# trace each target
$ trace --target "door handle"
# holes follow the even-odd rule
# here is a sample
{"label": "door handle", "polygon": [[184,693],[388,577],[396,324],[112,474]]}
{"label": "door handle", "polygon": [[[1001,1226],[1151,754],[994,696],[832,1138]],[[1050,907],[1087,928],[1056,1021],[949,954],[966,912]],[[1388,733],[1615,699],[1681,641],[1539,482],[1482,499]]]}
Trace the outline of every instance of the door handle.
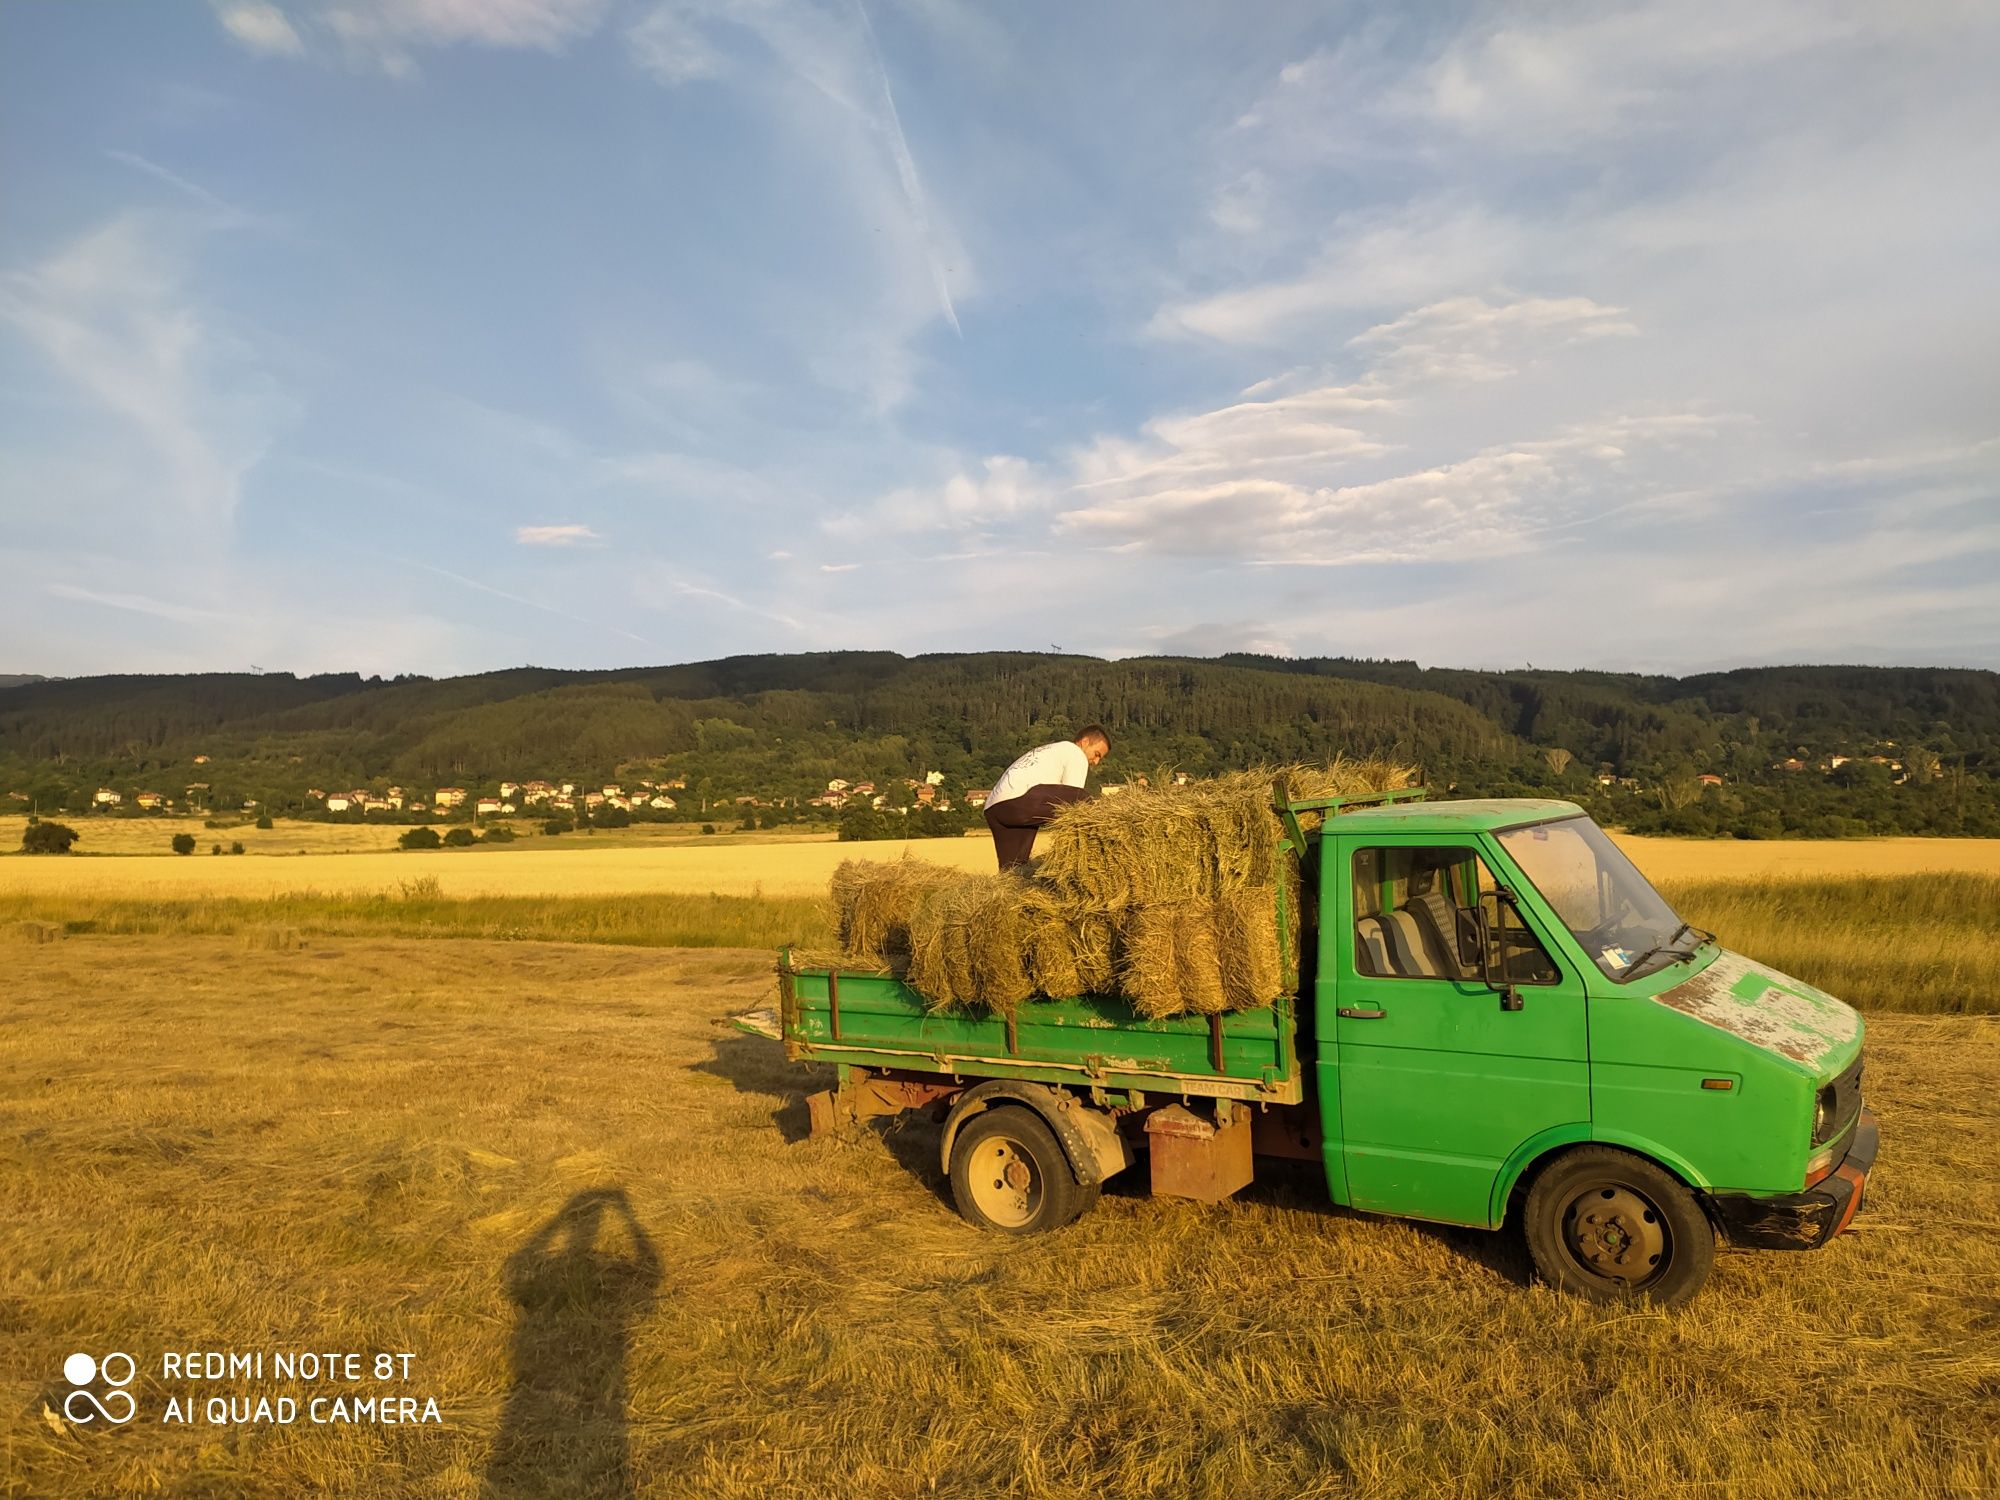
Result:
{"label": "door handle", "polygon": [[1337,1011],[1338,1017],[1346,1019],[1379,1019],[1386,1018],[1387,1010],[1351,1007],[1340,1007]]}

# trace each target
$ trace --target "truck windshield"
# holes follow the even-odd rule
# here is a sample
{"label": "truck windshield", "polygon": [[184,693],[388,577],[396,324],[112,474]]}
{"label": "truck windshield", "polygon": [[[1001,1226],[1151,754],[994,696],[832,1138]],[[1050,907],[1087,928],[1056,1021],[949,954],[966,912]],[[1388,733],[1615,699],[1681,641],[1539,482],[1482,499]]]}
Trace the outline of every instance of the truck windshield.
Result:
{"label": "truck windshield", "polygon": [[1503,846],[1606,976],[1622,982],[1693,952],[1703,935],[1694,935],[1634,865],[1590,818],[1584,816],[1510,829],[1498,835]]}

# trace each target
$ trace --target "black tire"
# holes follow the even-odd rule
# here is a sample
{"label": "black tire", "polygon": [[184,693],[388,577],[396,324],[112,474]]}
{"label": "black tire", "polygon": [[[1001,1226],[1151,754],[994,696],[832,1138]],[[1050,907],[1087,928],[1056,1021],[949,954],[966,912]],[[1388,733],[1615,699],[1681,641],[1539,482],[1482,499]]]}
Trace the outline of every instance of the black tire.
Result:
{"label": "black tire", "polygon": [[1591,1146],[1573,1149],[1538,1174],[1524,1207],[1522,1230],[1537,1271],[1549,1284],[1597,1302],[1645,1301],[1666,1308],[1683,1305],[1708,1279],[1715,1255],[1715,1234],[1693,1193],[1673,1175],[1647,1159],[1615,1148]]}
{"label": "black tire", "polygon": [[966,1120],[953,1140],[950,1177],[953,1200],[964,1219],[982,1229],[1014,1235],[1029,1235],[1059,1228],[1073,1221],[1096,1202],[1097,1190],[1079,1184],[1059,1143],[1045,1122],[1029,1108],[1004,1105],[983,1111]]}

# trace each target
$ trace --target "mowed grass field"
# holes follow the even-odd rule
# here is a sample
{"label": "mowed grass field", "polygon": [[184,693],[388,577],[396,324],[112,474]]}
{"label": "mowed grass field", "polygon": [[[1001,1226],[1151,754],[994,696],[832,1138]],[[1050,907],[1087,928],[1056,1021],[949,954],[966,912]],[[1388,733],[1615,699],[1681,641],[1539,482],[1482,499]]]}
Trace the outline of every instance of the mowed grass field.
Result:
{"label": "mowed grass field", "polygon": [[[1110,1190],[1095,1213],[1057,1235],[1019,1243],[974,1232],[948,1209],[931,1126],[804,1142],[800,1095],[827,1082],[720,1022],[769,996],[768,955],[512,942],[321,939],[287,952],[250,951],[234,938],[84,936],[3,950],[10,981],[0,999],[0,1408],[0,1495],[752,1497],[1389,1496],[1977,1496],[2000,1490],[2000,1019],[1872,1017],[1869,1091],[1886,1143],[1859,1228],[1819,1253],[1725,1255],[1703,1295],[1679,1313],[1594,1308],[1533,1286],[1511,1240],[1333,1211],[1309,1169],[1278,1173],[1216,1208]],[[409,1351],[409,1393],[438,1399],[443,1426],[161,1426],[167,1396],[325,1394],[288,1381],[162,1382],[160,1353],[180,1349]],[[114,1348],[138,1357],[140,1419],[114,1432],[58,1429],[65,1355]]]}
{"label": "mowed grass field", "polygon": [[[0,895],[86,894],[97,897],[154,899],[261,898],[301,891],[370,893],[429,878],[449,897],[574,896],[668,893],[818,897],[837,863],[850,858],[893,859],[910,856],[969,870],[991,870],[995,859],[987,836],[932,840],[839,843],[824,835],[773,841],[768,835],[685,836],[615,834],[531,836],[497,847],[408,853],[379,847],[301,854],[285,852],[320,835],[394,835],[395,829],[280,824],[270,832],[194,830],[200,852],[183,858],[166,851],[170,833],[147,821],[101,819],[84,823],[79,852],[65,857],[0,855]],[[2000,876],[2000,840],[1903,838],[1847,841],[1709,841],[1624,837],[1618,841],[1655,881],[1800,879],[1958,872]],[[152,852],[112,852],[111,844],[136,828],[149,835]],[[212,843],[245,842],[245,856],[211,855]],[[18,849],[19,834],[0,827],[0,849]]]}

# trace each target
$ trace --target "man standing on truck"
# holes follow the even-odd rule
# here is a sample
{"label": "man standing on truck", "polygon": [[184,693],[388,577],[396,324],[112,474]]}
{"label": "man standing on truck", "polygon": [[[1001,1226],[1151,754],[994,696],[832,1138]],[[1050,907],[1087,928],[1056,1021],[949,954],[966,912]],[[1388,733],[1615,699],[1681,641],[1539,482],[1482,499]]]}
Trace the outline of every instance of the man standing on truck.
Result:
{"label": "man standing on truck", "polygon": [[1108,754],[1110,743],[1106,729],[1093,723],[1071,740],[1049,743],[1026,752],[1008,767],[990,791],[984,809],[1002,871],[1027,864],[1031,856],[1037,830],[1046,824],[1060,808],[1083,798],[1088,772]]}

